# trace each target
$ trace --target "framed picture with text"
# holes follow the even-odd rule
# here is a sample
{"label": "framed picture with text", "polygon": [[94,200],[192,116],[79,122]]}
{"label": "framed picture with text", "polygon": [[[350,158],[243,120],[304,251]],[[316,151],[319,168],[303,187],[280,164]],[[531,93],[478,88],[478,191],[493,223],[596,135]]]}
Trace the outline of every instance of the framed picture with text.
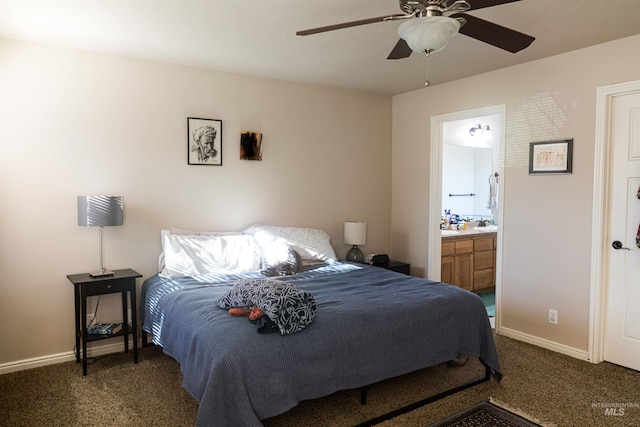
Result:
{"label": "framed picture with text", "polygon": [[539,142],[534,142],[530,143],[529,156],[529,175],[544,174],[572,174],[572,168],[573,138],[572,139],[559,140]]}
{"label": "framed picture with text", "polygon": [[188,165],[214,165],[218,166],[222,165],[222,120],[196,118],[189,117],[187,125],[188,131]]}

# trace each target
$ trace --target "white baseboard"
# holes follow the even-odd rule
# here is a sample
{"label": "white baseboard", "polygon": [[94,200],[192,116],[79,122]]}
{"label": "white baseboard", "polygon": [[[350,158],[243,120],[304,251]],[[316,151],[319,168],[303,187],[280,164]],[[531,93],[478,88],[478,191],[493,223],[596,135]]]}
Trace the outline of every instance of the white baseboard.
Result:
{"label": "white baseboard", "polygon": [[[507,328],[501,327],[498,333],[504,336],[521,341],[582,360],[591,362],[588,352],[540,338]],[[0,364],[0,375],[49,365],[71,361],[75,361],[75,355],[73,351],[61,353]],[[88,357],[96,357],[104,355],[123,351],[123,344],[120,342],[111,344],[93,347],[87,350]],[[129,342],[130,352],[132,351],[132,341]],[[141,349],[141,342],[137,347]]]}
{"label": "white baseboard", "polygon": [[582,360],[591,362],[587,351],[578,349],[547,340],[503,327],[499,328],[499,334],[511,338],[541,347],[546,349]]}
{"label": "white baseboard", "polygon": [[[33,358],[16,361],[0,364],[0,375],[34,368],[76,360],[75,352],[71,351],[62,353],[55,354]],[[93,346],[87,350],[87,354],[88,358],[96,357],[108,354],[122,352],[124,351],[123,341],[119,340],[118,343],[107,344],[99,346]],[[133,349],[133,341],[129,341],[129,352],[132,353]],[[139,351],[141,346],[139,343],[138,347]]]}

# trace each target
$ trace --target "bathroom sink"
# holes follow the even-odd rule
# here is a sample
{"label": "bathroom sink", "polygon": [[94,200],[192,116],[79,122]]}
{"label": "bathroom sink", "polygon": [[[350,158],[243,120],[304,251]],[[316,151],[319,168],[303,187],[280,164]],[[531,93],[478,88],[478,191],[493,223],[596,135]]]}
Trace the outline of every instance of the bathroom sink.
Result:
{"label": "bathroom sink", "polygon": [[496,232],[497,230],[497,225],[488,225],[490,226],[481,227],[477,226],[473,228],[474,230],[484,232]]}
{"label": "bathroom sink", "polygon": [[457,230],[441,230],[441,235],[450,235],[459,234],[459,231]]}

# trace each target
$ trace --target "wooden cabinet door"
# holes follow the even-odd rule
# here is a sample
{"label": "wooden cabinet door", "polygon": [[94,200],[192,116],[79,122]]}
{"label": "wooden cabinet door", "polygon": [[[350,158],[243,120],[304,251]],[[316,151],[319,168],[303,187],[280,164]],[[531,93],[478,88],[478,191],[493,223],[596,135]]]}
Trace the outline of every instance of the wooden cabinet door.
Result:
{"label": "wooden cabinet door", "polygon": [[441,282],[450,284],[454,284],[454,256],[443,256],[441,259]]}
{"label": "wooden cabinet door", "polygon": [[469,290],[473,290],[473,254],[470,253],[468,254],[455,255],[454,266],[454,282],[453,284],[464,289]]}

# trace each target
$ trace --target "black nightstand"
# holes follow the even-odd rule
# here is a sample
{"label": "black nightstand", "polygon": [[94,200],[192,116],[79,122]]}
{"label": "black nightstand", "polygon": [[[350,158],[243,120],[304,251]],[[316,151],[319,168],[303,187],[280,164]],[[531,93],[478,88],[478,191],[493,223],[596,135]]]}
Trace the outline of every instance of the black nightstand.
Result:
{"label": "black nightstand", "polygon": [[384,268],[390,270],[408,275],[410,275],[410,265],[411,264],[398,261],[390,260],[388,265],[378,265],[378,267]]}
{"label": "black nightstand", "polygon": [[[100,277],[93,277],[88,273],[67,275],[68,279],[74,284],[75,313],[76,357],[78,363],[82,361],[83,376],[87,374],[87,342],[123,336],[125,353],[129,351],[129,343],[128,338],[131,333],[133,340],[133,347],[134,363],[138,363],[137,333],[136,279],[143,276],[132,269],[113,270],[113,275]],[[95,335],[87,334],[87,297],[111,293],[122,293],[122,299],[123,329],[112,335]],[[132,325],[128,325],[128,312],[127,291],[130,297]]]}

